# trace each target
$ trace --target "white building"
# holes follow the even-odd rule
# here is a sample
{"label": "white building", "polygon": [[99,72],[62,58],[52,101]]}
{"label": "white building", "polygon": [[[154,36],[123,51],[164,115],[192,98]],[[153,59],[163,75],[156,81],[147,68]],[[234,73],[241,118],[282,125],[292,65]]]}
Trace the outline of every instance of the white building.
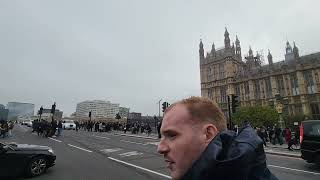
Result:
{"label": "white building", "polygon": [[9,119],[20,116],[23,117],[30,117],[34,115],[34,108],[35,108],[34,104],[29,103],[15,102],[8,102],[7,107],[8,111],[9,109],[8,119]]}
{"label": "white building", "polygon": [[111,103],[108,101],[97,100],[93,100],[91,101],[84,101],[77,104],[76,111],[76,117],[88,117],[90,111],[92,111],[92,118],[96,117],[97,118],[115,118],[116,115],[119,111],[119,104],[115,104]]}

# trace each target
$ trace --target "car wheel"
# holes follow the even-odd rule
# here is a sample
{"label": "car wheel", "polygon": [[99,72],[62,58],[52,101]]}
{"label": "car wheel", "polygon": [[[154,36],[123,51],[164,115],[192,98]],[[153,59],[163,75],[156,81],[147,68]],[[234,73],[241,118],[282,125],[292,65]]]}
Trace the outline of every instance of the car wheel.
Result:
{"label": "car wheel", "polygon": [[36,157],[31,160],[28,167],[28,174],[31,178],[32,177],[40,175],[46,171],[47,167],[47,159],[43,156],[38,156],[40,157]]}

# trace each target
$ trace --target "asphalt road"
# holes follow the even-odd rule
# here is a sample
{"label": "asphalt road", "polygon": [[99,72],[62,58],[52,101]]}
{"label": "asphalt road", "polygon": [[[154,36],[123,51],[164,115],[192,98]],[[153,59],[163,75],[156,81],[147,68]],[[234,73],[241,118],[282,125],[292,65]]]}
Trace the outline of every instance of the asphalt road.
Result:
{"label": "asphalt road", "polygon": [[[32,179],[42,179],[51,180],[64,179],[87,180],[119,180],[123,179],[138,180],[163,179],[170,179],[168,171],[161,155],[156,152],[157,145],[157,140],[133,137],[115,135],[114,133],[103,133],[67,130],[63,131],[62,137],[48,138],[38,137],[36,134],[32,133],[30,128],[24,126],[16,125],[13,132],[14,137],[5,139],[0,139],[2,141],[32,144],[45,145],[52,147],[57,156],[56,165],[48,170],[46,174]],[[320,178],[320,168],[314,165],[309,164],[298,158],[271,155],[267,155],[269,168],[279,179],[290,180],[315,180]]]}

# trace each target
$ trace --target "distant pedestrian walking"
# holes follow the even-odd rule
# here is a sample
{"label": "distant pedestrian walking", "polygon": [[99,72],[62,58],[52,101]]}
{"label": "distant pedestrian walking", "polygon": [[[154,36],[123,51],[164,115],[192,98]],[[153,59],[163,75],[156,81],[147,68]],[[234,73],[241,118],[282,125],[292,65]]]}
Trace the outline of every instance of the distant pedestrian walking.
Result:
{"label": "distant pedestrian walking", "polygon": [[162,125],[161,121],[159,122],[158,122],[157,126],[158,138],[161,139],[161,131],[160,133],[161,125]]}
{"label": "distant pedestrian walking", "polygon": [[58,132],[57,136],[61,136],[62,132],[62,126],[63,128],[62,123],[62,121],[60,120],[58,124]]}

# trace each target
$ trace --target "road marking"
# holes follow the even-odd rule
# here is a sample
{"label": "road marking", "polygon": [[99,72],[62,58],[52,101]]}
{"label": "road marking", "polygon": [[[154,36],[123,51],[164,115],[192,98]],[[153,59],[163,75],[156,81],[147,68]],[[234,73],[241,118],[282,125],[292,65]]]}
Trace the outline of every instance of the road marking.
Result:
{"label": "road marking", "polygon": [[148,144],[153,145],[154,145],[158,146],[160,142],[148,142],[145,144],[150,145]]}
{"label": "road marking", "polygon": [[125,164],[129,166],[135,167],[135,168],[139,169],[155,174],[166,178],[171,179],[171,177],[167,175],[153,171],[149,169],[144,168],[133,164],[122,161],[111,157],[108,157],[109,159],[120,163]]}
{"label": "road marking", "polygon": [[105,153],[110,153],[119,151],[123,150],[120,148],[115,148],[111,149],[105,149],[99,150]]}
{"label": "road marking", "polygon": [[[280,155],[287,156],[295,156],[296,158],[300,158],[300,155],[299,154],[295,154],[282,152],[271,150],[265,150],[265,153],[269,153],[272,154],[273,153],[275,155],[282,156]],[[297,156],[299,157],[296,157]]]}
{"label": "road marking", "polygon": [[101,136],[97,136],[93,135],[92,136],[100,138],[109,139],[111,138]]}
{"label": "road marking", "polygon": [[142,145],[147,145],[147,144],[135,142],[123,140],[121,140],[119,141],[130,143]]}
{"label": "road marking", "polygon": [[279,155],[273,154],[267,154],[265,155],[271,156],[275,156],[283,158],[287,158],[292,159],[304,161],[303,159],[296,157],[292,157]]}
{"label": "road marking", "polygon": [[49,137],[49,139],[50,139],[57,142],[61,143],[62,141]]}
{"label": "road marking", "polygon": [[299,170],[300,169],[295,169],[284,167],[273,165],[268,165],[268,166],[277,168],[289,170],[294,171],[307,173],[316,175],[320,175],[320,173],[313,172],[309,171]]}
{"label": "road marking", "polygon": [[118,154],[122,157],[126,157],[138,155],[142,155],[144,153],[140,153],[136,151],[130,151],[132,152],[128,152],[120,154]]}
{"label": "road marking", "polygon": [[81,150],[86,151],[91,153],[92,151],[79,147],[71,144],[67,144],[70,146]]}

